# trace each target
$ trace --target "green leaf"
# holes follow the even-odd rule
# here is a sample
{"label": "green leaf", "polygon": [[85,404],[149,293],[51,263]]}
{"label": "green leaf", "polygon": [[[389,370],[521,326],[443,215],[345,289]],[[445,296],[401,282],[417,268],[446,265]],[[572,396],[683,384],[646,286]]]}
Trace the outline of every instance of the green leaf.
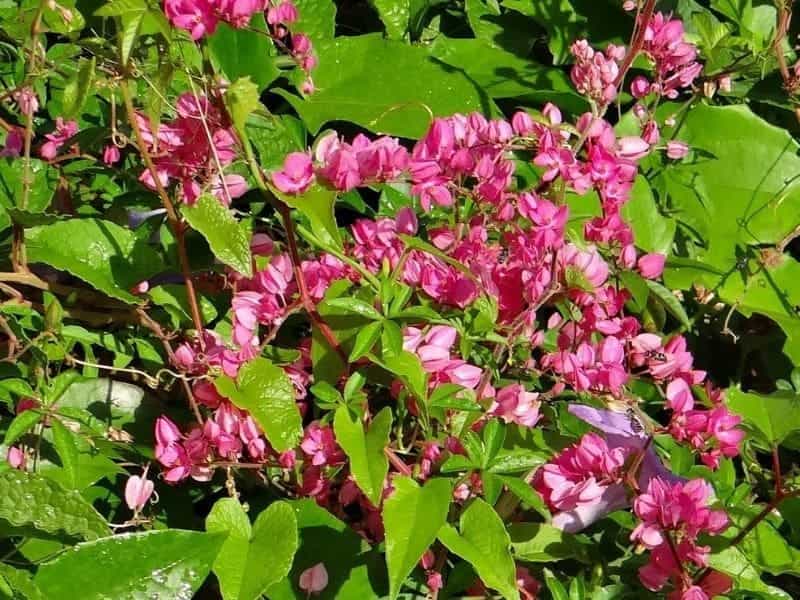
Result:
{"label": "green leaf", "polygon": [[570,600],[567,591],[564,586],[550,569],[545,568],[543,571],[546,585],[552,596],[553,600]]}
{"label": "green leaf", "polygon": [[64,426],[59,419],[52,419],[51,424],[54,445],[60,459],[69,484],[67,487],[72,488],[76,487],[78,472],[79,454],[77,445],[73,433]]}
{"label": "green leaf", "polygon": [[[335,26],[336,6],[333,0],[295,0],[294,4],[298,8],[299,18],[292,26],[293,31],[302,32],[309,36],[316,46],[318,41],[332,39],[335,33]],[[316,78],[316,71],[314,77]]]}
{"label": "green leaf", "polygon": [[545,66],[482,39],[456,39],[438,36],[430,48],[430,54],[437,59],[461,70],[477,83],[491,98],[524,98],[527,104],[539,104],[549,101],[554,102],[564,109],[573,112],[581,112],[588,107],[586,101],[576,92],[569,79],[561,70]]}
{"label": "green leaf", "polygon": [[248,77],[241,77],[229,86],[225,94],[225,101],[229,109],[232,121],[238,132],[246,132],[245,124],[250,114],[260,107],[258,86]]}
{"label": "green leaf", "polygon": [[[150,288],[148,294],[154,303],[164,308],[170,315],[176,328],[182,325],[192,326],[191,311],[185,286],[176,284],[166,284]],[[217,309],[211,301],[204,296],[199,295],[198,300],[201,316],[205,324],[215,320],[218,315]]]}
{"label": "green leaf", "polygon": [[27,207],[23,207],[25,169],[21,167],[22,163],[17,159],[4,157],[0,159],[0,204],[6,209],[20,209],[32,213],[41,213],[50,205],[58,183],[58,172],[42,160],[30,158],[30,175],[31,184]]}
{"label": "green leaf", "polygon": [[633,230],[635,245],[647,252],[654,252],[669,255],[676,229],[676,223],[674,219],[663,215],[660,211],[647,180],[642,176],[637,177],[632,190],[630,199],[622,206],[621,215]]}
{"label": "green leaf", "polygon": [[682,304],[671,291],[656,281],[650,280],[644,280],[650,291],[681,324],[685,329],[691,329],[691,322]]}
{"label": "green leaf", "polygon": [[245,511],[236,499],[224,498],[215,503],[206,520],[206,530],[211,533],[220,532],[228,535],[213,565],[213,570],[218,579],[224,600],[254,600],[262,595],[266,589],[279,581],[289,573],[298,544],[297,521],[291,505],[285,502],[275,502],[258,515],[252,527]]}
{"label": "green leaf", "polygon": [[444,525],[438,533],[439,540],[452,552],[467,560],[475,569],[480,578],[487,586],[497,590],[507,599],[520,599],[516,584],[515,565],[510,550],[511,540],[502,520],[492,507],[480,498],[476,498],[462,514],[460,518],[460,533],[451,524]]}
{"label": "green leaf", "polygon": [[739,547],[727,547],[721,551],[712,553],[708,559],[710,567],[734,578],[736,589],[758,593],[760,597],[772,600],[791,600],[792,596],[781,590],[765,583],[761,578],[760,573],[752,564]]}
{"label": "green leaf", "polygon": [[427,374],[424,370],[418,356],[408,351],[404,351],[396,355],[388,355],[383,357],[383,362],[375,361],[376,362],[395,375],[402,381],[410,393],[414,395],[417,399],[424,401],[427,396]]}
{"label": "green leaf", "polygon": [[281,168],[285,158],[289,153],[306,150],[305,128],[300,120],[295,117],[287,115],[270,115],[253,114],[247,119],[246,132],[248,137],[258,156],[260,166],[267,171]]}
{"label": "green leaf", "polygon": [[214,255],[225,264],[233,268],[246,277],[252,277],[252,260],[250,248],[250,232],[246,225],[237,221],[229,209],[224,206],[213,195],[203,193],[193,206],[185,206],[182,211],[184,216],[191,226],[205,237]]}
{"label": "green leaf", "polygon": [[[443,115],[491,108],[491,104],[464,75],[444,66],[429,58],[425,49],[382,39],[380,35],[344,36],[316,45],[320,63],[313,76],[318,91],[304,99],[284,91],[278,90],[298,112],[305,123],[315,134],[327,122],[335,120],[348,120],[373,131],[408,137],[420,137],[430,124],[431,115]],[[416,80],[428,82],[424,86],[408,85],[408,77],[411,72]]]}
{"label": "green leaf", "polygon": [[26,233],[28,262],[43,263],[67,272],[89,283],[95,288],[111,297],[130,303],[137,303],[141,300],[128,291],[135,285],[163,269],[163,263],[157,253],[143,240],[136,237],[133,232],[108,221],[96,219],[72,219],[43,226],[30,228]]}
{"label": "green leaf", "polygon": [[207,39],[213,64],[223,72],[230,82],[243,77],[249,77],[256,85],[259,92],[263,92],[281,73],[273,61],[274,48],[269,36],[263,12],[258,12],[253,17],[247,29],[236,29],[224,23],[220,23],[215,33]]}
{"label": "green leaf", "polygon": [[32,429],[38,423],[42,420],[43,415],[40,411],[34,410],[26,410],[15,416],[9,425],[5,433],[4,444],[7,446],[11,446],[22,436]]}
{"label": "green leaf", "polygon": [[360,419],[353,416],[347,407],[341,407],[335,411],[334,428],[337,441],[349,458],[351,472],[357,484],[374,506],[379,506],[389,465],[384,449],[388,445],[392,422],[392,413],[389,407],[383,408],[373,419],[367,431],[365,431]]}
{"label": "green leaf", "polygon": [[129,61],[131,53],[138,39],[143,23],[148,12],[146,8],[138,12],[126,12],[121,17],[122,30],[120,38],[120,55],[122,64],[127,65]]}
{"label": "green leaf", "polygon": [[381,320],[383,317],[373,306],[364,301],[357,298],[349,297],[333,298],[326,302],[329,306],[342,309],[346,312],[360,315],[373,320]]}
{"label": "green leaf", "polygon": [[380,337],[382,329],[382,323],[379,321],[373,321],[360,330],[356,336],[352,349],[348,358],[349,362],[354,362],[371,351],[371,350]]}
{"label": "green leaf", "polygon": [[79,598],[83,600],[134,597],[184,598],[188,600],[204,580],[225,539],[224,535],[172,529],[119,535],[81,544],[50,562],[41,565],[33,581],[47,598]]}
{"label": "green leaf", "polygon": [[572,535],[546,523],[523,523],[510,525],[509,531],[512,547],[517,558],[524,561],[533,562],[551,562],[585,555],[583,550]]}
{"label": "green leaf", "polygon": [[409,0],[371,0],[371,4],[373,5],[385,27],[386,31],[387,37],[391,39],[402,39],[407,31],[410,13]]}
{"label": "green leaf", "polygon": [[[248,410],[265,434],[273,448],[280,453],[296,446],[302,434],[302,426],[301,417],[295,401],[295,392],[293,384],[284,371],[265,358],[258,357],[248,362],[240,369],[236,384],[237,393],[230,397],[231,401],[240,408]],[[220,381],[226,381],[225,376],[217,379],[218,390]]]}
{"label": "green leaf", "polygon": [[299,578],[303,571],[321,562],[325,565],[329,578],[328,586],[314,597],[320,600],[341,600],[386,598],[385,566],[382,553],[373,548],[351,528],[309,498],[290,502],[295,512],[299,529],[300,545],[295,556],[290,575],[270,588],[265,595],[271,600],[307,600],[307,593],[299,588]]}
{"label": "green leaf", "polygon": [[54,481],[36,474],[31,474],[16,470],[10,470],[0,474],[0,522],[7,523],[14,527],[32,528],[53,535],[63,534],[84,539],[94,539],[109,534],[109,529],[105,521],[90,504],[85,501],[77,491],[67,491]]}
{"label": "green leaf", "polygon": [[422,488],[409,477],[397,477],[393,480],[394,492],[384,501],[383,518],[386,535],[386,560],[389,574],[390,590],[389,596],[391,600],[397,597],[402,583],[431,544],[446,521],[452,490],[450,482],[444,479],[431,479]]}
{"label": "green leaf", "polygon": [[757,435],[768,448],[781,444],[791,433],[800,430],[800,396],[792,392],[779,391],[769,395],[743,392],[736,388],[728,388],[726,393],[727,403],[730,410],[742,416],[744,420],[744,424]]}
{"label": "green leaf", "polygon": [[127,13],[144,11],[147,7],[145,0],[110,0],[98,8],[93,14],[99,17],[105,17],[122,16]]}
{"label": "green leaf", "polygon": [[64,89],[63,112],[64,119],[76,117],[80,115],[89,94],[91,90],[94,78],[96,65],[96,59],[93,55],[90,59],[81,58],[78,62],[78,68],[76,73],[67,83]]}
{"label": "green leaf", "polygon": [[[46,600],[42,593],[32,581],[30,573],[21,569],[17,569],[5,564],[0,564],[0,579],[4,579],[11,586],[12,590],[21,596],[25,600]],[[14,600],[17,600],[18,596],[14,596]]]}
{"label": "green leaf", "polygon": [[318,185],[314,185],[302,194],[297,196],[282,193],[275,188],[271,188],[272,192],[289,207],[294,208],[309,219],[312,230],[315,236],[323,243],[339,249],[343,246],[334,213],[334,208],[336,197],[335,191]]}

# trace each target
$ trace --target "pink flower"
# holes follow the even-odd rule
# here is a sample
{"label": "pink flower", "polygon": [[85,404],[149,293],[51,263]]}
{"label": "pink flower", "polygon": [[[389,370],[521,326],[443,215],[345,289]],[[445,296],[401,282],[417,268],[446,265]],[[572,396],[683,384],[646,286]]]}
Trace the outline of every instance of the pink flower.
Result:
{"label": "pink flower", "polygon": [[631,89],[631,93],[635,98],[639,99],[645,96],[649,93],[650,89],[650,83],[645,77],[641,76],[636,76],[633,80],[630,87]]}
{"label": "pink flower", "polygon": [[197,40],[204,36],[213,34],[218,24],[218,18],[216,14],[216,3],[212,0],[164,0],[164,10],[167,17],[176,28],[183,29],[188,32],[193,40]]}
{"label": "pink flower", "polygon": [[119,161],[121,156],[119,149],[116,145],[109,144],[105,146],[103,153],[103,162],[107,165],[111,166]]}
{"label": "pink flower", "polygon": [[497,392],[494,402],[489,410],[490,414],[500,417],[506,423],[515,423],[527,427],[533,427],[540,419],[539,409],[541,404],[538,399],[539,393],[528,392],[519,384],[513,384],[503,388]]}
{"label": "pink flower", "polygon": [[317,594],[321,592],[327,587],[329,579],[324,563],[321,562],[305,570],[300,574],[299,581],[299,587],[308,594]]}
{"label": "pink flower", "polygon": [[327,426],[322,427],[316,421],[306,428],[305,434],[300,446],[304,453],[312,459],[311,464],[317,467],[325,465],[337,464],[343,461],[344,457],[336,442],[332,428]]}
{"label": "pink flower", "polygon": [[147,479],[147,468],[145,468],[141,476],[133,475],[128,478],[125,488],[125,497],[126,503],[131,510],[136,514],[142,510],[149,500],[154,490],[154,484],[152,480]]}
{"label": "pink flower", "polygon": [[583,436],[577,444],[568,448],[537,471],[532,486],[537,490],[554,513],[553,525],[569,532],[577,531],[587,526],[601,516],[627,504],[625,490],[622,485],[623,469],[628,452],[622,448],[610,449],[603,438],[592,432]]}
{"label": "pink flower", "polygon": [[24,142],[24,129],[17,127],[12,127],[10,131],[6,134],[5,144],[2,150],[0,150],[0,157],[17,157],[22,154]]}
{"label": "pink flower", "polygon": [[278,189],[284,193],[295,194],[302,193],[308,189],[313,182],[314,176],[311,158],[308,154],[300,152],[292,152],[285,158],[282,170],[275,172],[272,176],[273,182]]}
{"label": "pink flower", "polygon": [[637,160],[643,157],[649,152],[650,146],[645,140],[640,137],[634,136],[629,136],[627,137],[623,137],[618,140],[617,154],[619,157],[631,160]]}
{"label": "pink flower", "polygon": [[32,115],[38,111],[39,107],[38,97],[33,89],[29,87],[24,87],[17,90],[12,93],[12,98],[17,104],[21,113],[28,116]]}
{"label": "pink flower", "polygon": [[637,264],[640,274],[646,279],[655,279],[661,276],[665,266],[666,256],[658,253],[652,253],[643,255],[639,258]]}
{"label": "pink flower", "polygon": [[59,150],[67,140],[77,134],[78,130],[78,126],[76,122],[72,120],[64,122],[61,117],[57,117],[55,130],[52,133],[44,135],[47,140],[41,147],[39,151],[41,157],[46,160],[51,160],[55,158]]}

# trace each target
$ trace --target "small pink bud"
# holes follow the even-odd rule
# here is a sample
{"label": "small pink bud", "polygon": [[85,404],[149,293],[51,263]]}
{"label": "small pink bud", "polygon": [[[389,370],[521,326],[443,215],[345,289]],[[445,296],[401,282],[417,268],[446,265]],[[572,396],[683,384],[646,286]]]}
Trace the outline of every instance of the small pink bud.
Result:
{"label": "small pink bud", "polygon": [[324,564],[320,562],[302,572],[299,579],[299,587],[308,594],[317,594],[324,590],[328,584],[328,574]]}
{"label": "small pink bud", "polygon": [[103,162],[109,166],[114,164],[120,160],[120,152],[118,147],[112,144],[110,144],[105,146],[103,154]]}
{"label": "small pink bud", "polygon": [[273,241],[271,239],[266,233],[255,233],[251,240],[250,247],[253,254],[261,256],[268,256],[272,254],[274,247]]}
{"label": "small pink bud", "polygon": [[689,146],[683,142],[673,140],[667,143],[667,155],[669,159],[678,160],[684,158],[688,154],[689,150]]}
{"label": "small pink bud", "polygon": [[136,475],[130,476],[127,481],[125,489],[125,498],[127,506],[135,513],[140,512],[148,502],[154,490],[154,483],[150,480],[146,478],[147,472],[147,468],[145,468],[141,477]]}
{"label": "small pink bud", "polygon": [[309,77],[301,84],[301,92],[305,95],[309,95],[313,94],[315,90],[315,86],[313,80]]}
{"label": "small pink bud", "polygon": [[435,562],[435,556],[433,552],[429,549],[425,551],[425,552],[420,560],[420,566],[424,569],[428,569],[432,568]]}
{"label": "small pink bud", "polygon": [[136,294],[144,294],[148,292],[150,288],[147,279],[138,283],[131,288],[131,293]]}
{"label": "small pink bud", "polygon": [[630,12],[636,9],[636,2],[633,0],[625,0],[622,5],[623,9],[627,12]]}
{"label": "small pink bud", "polygon": [[518,111],[512,116],[511,124],[514,131],[517,135],[525,136],[533,131],[534,124],[533,120],[529,114],[523,111]]}
{"label": "small pink bud", "polygon": [[631,83],[631,93],[635,98],[639,99],[645,96],[649,93],[650,89],[650,83],[645,77],[641,76],[637,76]]}
{"label": "small pink bud", "polygon": [[654,279],[659,277],[662,273],[664,269],[666,259],[665,255],[656,253],[649,253],[651,254],[646,254],[639,258],[637,265],[642,276],[647,279]]}
{"label": "small pink bud", "polygon": [[9,465],[13,468],[18,469],[24,469],[25,461],[25,456],[23,452],[18,447],[14,446],[9,446],[7,453],[7,461]]}
{"label": "small pink bud", "polygon": [[725,93],[730,93],[732,90],[732,80],[729,75],[725,75],[719,78],[718,83],[719,90]]}
{"label": "small pink bud", "polygon": [[635,247],[631,244],[624,247],[620,255],[620,264],[624,267],[629,269],[633,267],[636,263],[636,251]]}

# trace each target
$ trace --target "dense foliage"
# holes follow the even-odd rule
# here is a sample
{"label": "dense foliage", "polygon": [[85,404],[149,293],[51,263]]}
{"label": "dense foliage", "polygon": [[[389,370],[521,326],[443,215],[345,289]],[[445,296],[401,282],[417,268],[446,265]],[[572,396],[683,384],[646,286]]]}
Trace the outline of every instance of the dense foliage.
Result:
{"label": "dense foliage", "polygon": [[0,472],[0,597],[17,599],[216,598],[228,599],[489,597],[567,600],[658,597],[699,600],[715,597],[786,600],[800,595],[800,489],[795,463],[800,449],[800,231],[800,74],[790,0],[0,0],[0,351],[0,432],[4,436]]}

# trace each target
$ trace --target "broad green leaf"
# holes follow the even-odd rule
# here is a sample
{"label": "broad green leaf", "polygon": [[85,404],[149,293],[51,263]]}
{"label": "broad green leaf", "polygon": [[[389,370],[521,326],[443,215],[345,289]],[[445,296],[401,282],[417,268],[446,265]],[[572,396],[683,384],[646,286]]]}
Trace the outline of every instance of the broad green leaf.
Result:
{"label": "broad green leaf", "polygon": [[51,425],[53,437],[53,443],[61,461],[62,466],[67,479],[69,488],[75,488],[77,483],[79,458],[79,453],[76,441],[73,433],[64,426],[59,419],[52,419]]}
{"label": "broad green leaf", "polygon": [[[316,47],[318,41],[332,39],[335,33],[335,27],[336,5],[333,0],[295,0],[294,4],[298,7],[299,18],[292,26],[293,31],[302,32],[309,36],[313,41]],[[316,72],[314,75],[316,80]]]}
{"label": "broad green leaf", "polygon": [[[295,401],[295,392],[293,384],[284,371],[265,358],[260,357],[246,363],[239,372],[236,384],[237,393],[230,397],[231,401],[240,408],[248,410],[265,434],[271,445],[280,453],[296,446],[302,434],[301,417]],[[226,381],[226,377],[219,377],[217,385],[218,389],[221,381]],[[226,396],[225,391],[219,391]]]}
{"label": "broad green leaf", "polygon": [[[378,35],[344,36],[316,45],[320,63],[313,76],[318,91],[304,99],[287,92],[281,93],[297,111],[309,128],[316,134],[327,121],[348,120],[374,131],[407,137],[422,136],[430,123],[431,115],[441,115],[485,109],[491,111],[492,105],[464,75],[439,64],[428,55],[425,49],[383,39]],[[426,86],[409,85],[408,76],[411,72],[417,81],[426,81]]]}
{"label": "broad green leaf", "polygon": [[376,362],[398,377],[404,384],[410,393],[420,400],[425,400],[427,396],[427,374],[422,367],[421,361],[417,355],[407,351],[404,351],[396,355],[388,355],[383,357],[383,362],[375,361]]}
{"label": "broad green leaf", "polygon": [[91,540],[109,534],[108,526],[102,516],[74,490],[68,491],[54,481],[36,474],[31,474],[16,470],[10,470],[0,474],[0,523],[6,523],[14,527],[31,528],[52,535],[63,535]]}
{"label": "broad green leaf", "polygon": [[509,532],[512,546],[515,556],[521,560],[531,562],[549,562],[583,556],[583,551],[572,535],[546,523],[522,523],[510,525]]}
{"label": "broad green leaf", "polygon": [[342,600],[382,598],[386,596],[386,582],[383,555],[372,547],[351,528],[309,498],[289,502],[296,513],[300,542],[289,576],[270,588],[265,595],[271,600],[307,600],[307,593],[299,588],[299,578],[303,571],[321,562],[325,565],[329,578],[328,586],[314,597],[320,600]]}
{"label": "broad green leaf", "polygon": [[729,388],[726,393],[727,403],[730,410],[742,416],[744,420],[744,424],[756,434],[768,448],[772,447],[781,443],[793,432],[800,430],[800,396],[792,392],[779,391],[769,395],[743,392],[736,388]]}
{"label": "broad green leaf", "polygon": [[334,420],[334,429],[337,441],[349,458],[351,472],[357,484],[374,506],[379,506],[388,469],[388,459],[383,451],[389,442],[389,435],[392,423],[392,413],[390,407],[384,407],[374,418],[366,432],[360,419],[353,416],[347,407],[340,407],[336,412]]}
{"label": "broad green leaf", "polygon": [[464,39],[439,36],[430,47],[431,55],[445,63],[462,70],[484,90],[491,98],[524,98],[527,103],[539,105],[548,101],[555,103],[564,109],[579,113],[587,108],[586,101],[577,93],[568,78],[561,70],[540,64],[516,54],[482,39]]}
{"label": "broad green leaf", "polygon": [[268,587],[276,583],[288,574],[298,543],[297,524],[294,510],[287,502],[275,502],[258,515],[252,527],[244,510],[237,500],[230,498],[223,498],[214,505],[206,520],[206,530],[211,533],[220,532],[228,535],[213,565],[213,570],[220,582],[223,598],[227,600],[254,600],[260,597]]}
{"label": "broad green leaf", "polygon": [[130,303],[136,303],[141,300],[128,291],[135,285],[163,269],[163,263],[156,252],[132,232],[111,222],[97,219],[71,219],[29,229],[26,233],[27,254],[29,262],[46,264],[55,268],[66,271],[90,284],[98,290],[114,298]]}
{"label": "broad green leaf", "polygon": [[55,409],[74,408],[85,409],[104,422],[115,427],[121,427],[135,422],[137,418],[154,417],[161,413],[159,402],[147,397],[143,389],[132,384],[107,378],[97,378],[81,381],[71,382],[56,402]]}
{"label": "broad green leaf", "polygon": [[288,115],[270,115],[253,114],[247,119],[246,126],[247,135],[258,156],[260,166],[265,170],[269,171],[279,169],[282,165],[286,156],[291,152],[306,151],[306,142],[305,129],[301,121],[295,117]]}
{"label": "broad green leaf", "polygon": [[318,185],[314,185],[302,194],[297,196],[282,193],[275,188],[271,188],[272,192],[287,205],[298,210],[302,214],[308,218],[314,235],[322,242],[337,248],[342,248],[342,243],[335,217],[334,210],[336,195],[335,191]]}
{"label": "broad green leaf", "polygon": [[214,65],[223,72],[229,81],[235,81],[241,77],[249,77],[261,92],[281,74],[273,59],[274,47],[269,37],[263,12],[258,12],[253,17],[248,28],[234,28],[221,22],[215,33],[207,39]]}
{"label": "broad green leaf", "polygon": [[371,0],[371,3],[376,10],[385,27],[388,39],[403,39],[408,28],[410,12],[410,0]]}
{"label": "broad green leaf", "polygon": [[566,589],[562,583],[550,569],[545,568],[543,571],[545,583],[552,596],[553,600],[570,600]]}
{"label": "broad green leaf", "polygon": [[399,594],[402,583],[431,544],[446,521],[452,490],[450,482],[445,479],[430,479],[422,488],[409,477],[396,477],[393,481],[394,491],[384,503],[383,518],[386,535],[386,560],[389,574],[390,590],[389,597],[393,600]]}
{"label": "broad green leaf", "polygon": [[237,221],[229,209],[221,204],[215,197],[209,194],[202,194],[194,206],[185,206],[182,211],[184,216],[191,226],[205,237],[214,255],[221,261],[248,278],[252,275],[252,260],[250,248],[250,233],[246,225]]}
{"label": "broad green leaf", "polygon": [[736,589],[744,591],[755,592],[762,598],[770,600],[791,600],[792,596],[780,589],[765,583],[761,578],[760,573],[739,547],[728,547],[720,551],[710,554],[708,560],[710,567],[734,578]]}
{"label": "broad green leaf", "polygon": [[492,507],[480,498],[476,498],[461,515],[458,532],[452,525],[445,524],[438,533],[439,540],[451,551],[469,562],[475,569],[480,578],[487,586],[497,590],[506,598],[511,600],[520,599],[516,584],[515,565],[510,550],[511,540],[502,520]]}
{"label": "broad green leaf", "polygon": [[121,16],[122,31],[120,37],[120,57],[123,65],[127,65],[129,61],[131,53],[139,37],[140,32],[148,11],[146,9],[139,12],[127,12]]}
{"label": "broad green leaf", "polygon": [[649,185],[643,176],[638,176],[632,189],[630,199],[622,206],[621,215],[633,230],[635,245],[647,252],[656,252],[666,255],[670,252],[676,229],[676,223],[674,219],[666,216],[661,213]]}
{"label": "broad green leaf", "polygon": [[103,600],[109,598],[168,598],[189,600],[206,577],[225,539],[224,535],[172,529],[139,533],[123,534],[81,544],[40,567],[33,581],[47,598],[80,598],[84,600]]}
{"label": "broad green leaf", "polygon": [[58,183],[58,174],[56,170],[43,161],[34,158],[30,159],[30,175],[31,184],[27,207],[23,206],[24,190],[23,182],[25,173],[23,163],[18,159],[4,157],[0,159],[0,204],[6,209],[20,209],[32,213],[41,213],[50,205]]}

